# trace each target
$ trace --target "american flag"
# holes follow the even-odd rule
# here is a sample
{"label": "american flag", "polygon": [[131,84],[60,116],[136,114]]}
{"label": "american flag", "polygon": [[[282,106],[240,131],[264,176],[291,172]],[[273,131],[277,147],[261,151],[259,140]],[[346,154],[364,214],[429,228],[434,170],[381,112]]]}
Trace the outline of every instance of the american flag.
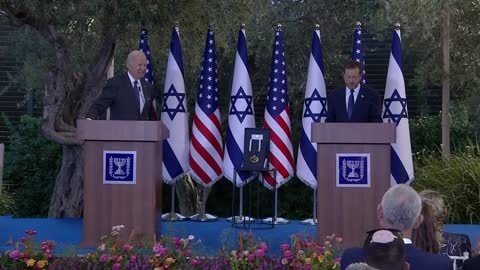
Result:
{"label": "american flag", "polygon": [[363,67],[362,81],[361,82],[362,84],[366,84],[365,60],[364,57],[362,39],[362,32],[361,23],[359,22],[358,21],[354,30],[353,38],[352,51],[352,60],[354,60],[361,63]]}
{"label": "american flag", "polygon": [[147,62],[147,67],[144,78],[145,80],[153,85],[154,81],[153,80],[153,68],[149,45],[148,40],[148,33],[146,28],[142,28],[140,33],[139,48],[146,56]]}
{"label": "american flag", "polygon": [[190,157],[189,159],[191,176],[195,181],[204,186],[210,186],[222,177],[222,164],[223,154],[221,133],[220,113],[218,104],[217,67],[215,47],[214,33],[211,27],[209,27],[207,35],[198,91],[192,128],[192,136],[190,150]]}
{"label": "american flag", "polygon": [[302,127],[299,144],[296,172],[297,177],[304,183],[313,188],[317,188],[317,144],[311,142],[311,128],[313,123],[325,122],[327,115],[327,106],[326,89],[324,77],[324,69],[322,52],[319,25],[317,25],[313,35],[306,87],[302,121]]}
{"label": "american flag", "polygon": [[276,180],[273,176],[273,172],[265,172],[261,174],[265,180],[264,184],[271,189],[277,188],[289,180],[293,176],[294,166],[293,152],[291,130],[291,122],[290,117],[286,70],[284,51],[281,26],[279,25],[275,33],[275,41],[273,47],[272,60],[266,106],[265,110],[264,127],[270,130],[270,134],[271,138],[269,158],[270,168],[276,170]]}
{"label": "american flag", "polygon": [[[153,68],[153,64],[149,46],[148,37],[148,33],[146,28],[142,28],[140,32],[139,49],[141,51],[145,54],[147,61],[147,66],[144,78],[145,80],[153,85],[154,83]],[[152,119],[157,120],[158,120],[157,110],[156,109],[156,102],[154,102],[153,105],[153,112]],[[155,98],[157,98],[156,95]]]}
{"label": "american flag", "polygon": [[185,91],[183,63],[179,32],[178,26],[175,26],[172,32],[172,36],[167,66],[163,97],[161,119],[170,132],[170,137],[163,141],[163,160],[162,179],[168,184],[174,183],[189,171],[189,164],[188,160],[189,154],[189,139],[186,95]]}
{"label": "american flag", "polygon": [[414,172],[411,145],[409,127],[406,92],[404,78],[402,70],[403,66],[400,26],[398,23],[393,33],[393,37],[385,90],[383,112],[383,121],[386,123],[396,123],[396,143],[391,144],[391,184],[404,183],[410,183],[414,178]]}
{"label": "american flag", "polygon": [[226,132],[225,147],[223,165],[223,170],[224,176],[238,187],[245,185],[257,176],[249,171],[238,171],[242,166],[243,159],[245,128],[255,128],[255,123],[252,88],[248,68],[248,56],[246,34],[244,24],[239,31],[232,84],[228,120],[228,128]]}

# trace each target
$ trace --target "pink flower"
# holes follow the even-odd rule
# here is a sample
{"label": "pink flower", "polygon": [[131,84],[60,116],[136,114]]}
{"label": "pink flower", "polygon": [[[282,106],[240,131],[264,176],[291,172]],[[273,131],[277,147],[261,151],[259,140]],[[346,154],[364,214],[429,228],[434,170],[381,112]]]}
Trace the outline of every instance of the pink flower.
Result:
{"label": "pink flower", "polygon": [[128,244],[124,244],[122,247],[123,251],[126,252],[131,251],[133,248],[134,247]]}
{"label": "pink flower", "polygon": [[264,251],[265,254],[268,250],[268,246],[265,242],[261,242],[258,246],[258,247],[256,248],[261,249]]}
{"label": "pink flower", "polygon": [[287,258],[288,259],[292,258],[294,254],[293,253],[292,251],[288,250],[287,250],[283,252],[283,257]]}
{"label": "pink flower", "polygon": [[283,251],[289,250],[290,246],[287,244],[281,244],[280,246],[280,250]]}
{"label": "pink flower", "polygon": [[27,230],[24,232],[28,235],[33,235],[37,233],[35,230]]}
{"label": "pink flower", "polygon": [[184,252],[184,256],[188,257],[191,256],[192,253],[190,249],[185,249]]}
{"label": "pink flower", "polygon": [[21,254],[20,251],[16,250],[14,250],[10,252],[9,257],[15,260],[18,260]]}
{"label": "pink flower", "polygon": [[194,259],[190,260],[190,265],[194,267],[198,266],[200,263],[198,260]]}
{"label": "pink flower", "polygon": [[161,257],[167,254],[168,253],[168,249],[164,247],[159,243],[158,243],[153,246],[153,251],[156,257]]}
{"label": "pink flower", "polygon": [[261,258],[263,258],[265,255],[265,250],[260,248],[258,250],[257,248],[254,252],[255,256]]}
{"label": "pink flower", "polygon": [[112,270],[120,270],[121,269],[121,265],[119,263],[115,263],[114,265],[113,263]]}
{"label": "pink flower", "polygon": [[255,255],[254,254],[250,254],[247,256],[247,260],[250,261],[250,262],[255,260]]}
{"label": "pink flower", "polygon": [[101,254],[100,261],[100,262],[105,263],[109,261],[109,259],[108,255],[104,254],[102,256]]}
{"label": "pink flower", "polygon": [[130,262],[132,262],[132,263],[136,261],[137,259],[137,257],[133,255],[130,257]]}

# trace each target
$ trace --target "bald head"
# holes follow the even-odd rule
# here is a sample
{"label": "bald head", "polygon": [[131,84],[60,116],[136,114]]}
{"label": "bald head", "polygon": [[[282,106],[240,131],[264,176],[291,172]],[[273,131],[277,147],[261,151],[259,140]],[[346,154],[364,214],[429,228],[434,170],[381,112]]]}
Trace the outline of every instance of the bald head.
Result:
{"label": "bald head", "polygon": [[130,52],[127,58],[127,68],[130,75],[136,80],[143,78],[145,74],[147,62],[145,54],[141,51],[137,50],[133,50],[135,51]]}

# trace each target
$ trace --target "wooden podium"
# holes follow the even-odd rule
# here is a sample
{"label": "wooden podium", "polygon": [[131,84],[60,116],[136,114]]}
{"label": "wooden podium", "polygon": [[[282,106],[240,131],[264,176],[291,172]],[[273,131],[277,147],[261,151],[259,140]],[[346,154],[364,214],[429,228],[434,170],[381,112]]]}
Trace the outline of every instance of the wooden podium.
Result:
{"label": "wooden podium", "polygon": [[[101,236],[110,234],[113,226],[118,225],[125,225],[119,238],[124,241],[133,240],[153,240],[159,229],[161,220],[162,182],[161,178],[162,162],[162,148],[163,140],[169,137],[169,132],[161,121],[110,121],[78,120],[76,137],[83,141],[84,184],[83,237],[81,246],[92,247],[97,245]],[[136,157],[135,184],[104,184],[104,151],[126,151],[135,152]]]}
{"label": "wooden podium", "polygon": [[[395,142],[396,138],[395,124],[373,123],[313,123],[312,128],[312,142],[318,143],[317,158],[317,226],[319,239],[322,243],[326,236],[334,233],[343,238],[343,248],[362,246],[366,236],[365,232],[379,227],[376,216],[376,209],[383,195],[390,186],[390,144]],[[368,154],[370,158],[370,187],[337,187],[337,158],[337,154]],[[340,169],[338,173],[343,174]]]}

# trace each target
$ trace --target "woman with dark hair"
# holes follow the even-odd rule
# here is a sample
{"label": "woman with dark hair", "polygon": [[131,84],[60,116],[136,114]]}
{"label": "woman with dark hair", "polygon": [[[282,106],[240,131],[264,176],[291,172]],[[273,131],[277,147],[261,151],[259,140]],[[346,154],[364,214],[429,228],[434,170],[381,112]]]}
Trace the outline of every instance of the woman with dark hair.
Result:
{"label": "woman with dark hair", "polygon": [[441,243],[436,230],[435,222],[436,222],[433,209],[429,204],[422,200],[422,208],[421,213],[423,216],[423,222],[416,228],[412,229],[412,242],[415,247],[431,253],[438,254],[440,250]]}

